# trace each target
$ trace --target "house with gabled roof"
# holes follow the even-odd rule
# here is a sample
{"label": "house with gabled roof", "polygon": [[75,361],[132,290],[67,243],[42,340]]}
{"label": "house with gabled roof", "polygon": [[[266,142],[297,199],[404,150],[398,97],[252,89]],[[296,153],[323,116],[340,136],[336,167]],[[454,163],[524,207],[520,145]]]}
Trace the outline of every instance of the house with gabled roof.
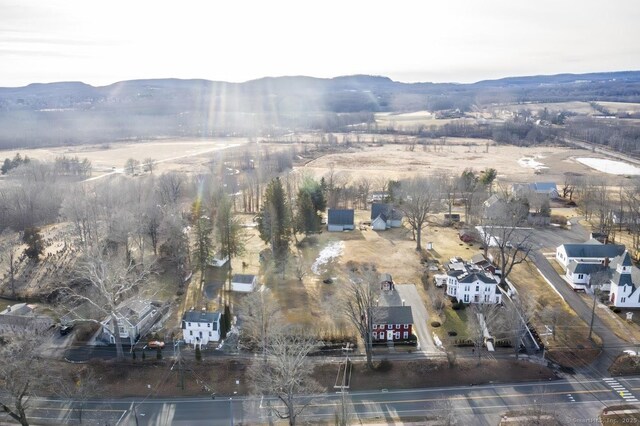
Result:
{"label": "house with gabled roof", "polygon": [[490,303],[495,304],[502,303],[502,293],[499,287],[499,279],[479,266],[472,263],[454,262],[449,264],[447,273],[446,284],[446,295],[453,297],[459,302],[466,303]]}
{"label": "house with gabled roof", "polygon": [[182,321],[183,339],[185,343],[197,346],[207,345],[210,341],[217,342],[220,340],[221,316],[220,312],[209,312],[204,309],[200,311],[191,310],[183,314]]}
{"label": "house with gabled roof", "polygon": [[383,203],[372,203],[371,212],[371,225],[373,230],[377,230],[379,231],[402,226],[402,220],[404,216],[403,212],[392,205]]}
{"label": "house with gabled roof", "polygon": [[555,182],[535,182],[531,183],[516,183],[512,185],[512,192],[520,197],[525,197],[529,194],[532,193],[546,196],[550,198],[555,198],[559,197],[557,186]]}
{"label": "house with gabled roof", "polygon": [[412,333],[413,318],[411,306],[377,306],[372,308],[372,337],[374,342],[381,342],[385,341],[390,342],[403,341],[409,339]]}
{"label": "house with gabled roof", "polygon": [[336,231],[353,230],[355,229],[354,220],[354,209],[328,209],[328,218],[327,223],[328,227],[328,231]]}
{"label": "house with gabled roof", "polygon": [[624,253],[625,251],[625,246],[616,244],[604,244],[594,239],[592,239],[584,243],[570,244],[564,244],[556,248],[556,259],[562,266],[566,270],[572,260],[578,263],[595,263],[604,264],[606,259],[611,259]]}
{"label": "house with gabled roof", "polygon": [[636,308],[640,307],[640,270],[633,265],[629,254],[626,250],[623,255],[615,259],[610,265],[614,267],[609,285],[609,300],[615,307]]}
{"label": "house with gabled roof", "polygon": [[[132,299],[125,302],[117,308],[116,315],[118,319],[119,333],[121,341],[130,345],[134,345],[137,340],[148,332],[156,321],[160,318],[161,314],[157,308],[149,300],[139,299]],[[110,343],[114,344],[116,340],[116,332],[113,328],[113,324],[110,316],[109,316],[101,322],[102,328],[102,338]]]}

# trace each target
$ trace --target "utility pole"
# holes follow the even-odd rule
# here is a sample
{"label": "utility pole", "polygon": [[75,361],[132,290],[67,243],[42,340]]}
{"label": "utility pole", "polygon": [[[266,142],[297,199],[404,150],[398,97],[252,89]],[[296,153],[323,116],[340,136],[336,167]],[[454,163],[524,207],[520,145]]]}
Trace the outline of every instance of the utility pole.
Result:
{"label": "utility pole", "polygon": [[595,314],[595,310],[597,299],[598,288],[594,287],[593,292],[593,302],[592,306],[591,319],[590,321],[588,338],[590,341],[592,338],[593,325],[594,321]]}

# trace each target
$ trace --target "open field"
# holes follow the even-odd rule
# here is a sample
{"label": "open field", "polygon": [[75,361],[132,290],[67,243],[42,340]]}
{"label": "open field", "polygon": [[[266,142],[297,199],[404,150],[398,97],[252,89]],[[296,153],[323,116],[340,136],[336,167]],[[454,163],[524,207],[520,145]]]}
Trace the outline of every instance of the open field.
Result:
{"label": "open field", "polygon": [[474,124],[476,119],[470,118],[465,118],[437,119],[434,114],[428,111],[416,111],[418,112],[404,113],[376,113],[375,116],[376,123],[383,128],[392,127],[395,129],[402,130],[415,129],[421,126],[443,126],[450,123],[465,124]]}
{"label": "open field", "polygon": [[515,112],[523,110],[534,111],[543,111],[545,108],[550,112],[570,111],[579,114],[598,114],[598,111],[594,110],[588,102],[574,101],[572,102],[542,103],[525,103],[509,104],[487,107],[486,109],[501,111],[506,111]]}
{"label": "open field", "polygon": [[[575,149],[556,147],[520,147],[504,145],[494,145],[492,141],[476,139],[448,138],[445,146],[438,146],[438,151],[434,152],[432,146],[427,146],[427,151],[418,145],[411,152],[408,145],[399,145],[391,144],[374,147],[366,147],[362,149],[353,148],[347,152],[326,155],[309,162],[303,167],[296,169],[302,173],[307,173],[320,178],[332,169],[349,180],[355,181],[363,177],[394,179],[409,178],[418,174],[430,175],[445,172],[458,175],[466,166],[478,171],[494,167],[498,172],[498,184],[516,182],[549,181],[564,182],[564,172],[601,174],[577,162],[574,157],[583,156],[586,151]],[[542,174],[537,175],[534,167],[527,167],[530,161],[517,161],[523,159],[533,159],[547,168],[541,170]]]}
{"label": "open field", "polygon": [[162,172],[171,170],[189,172],[197,171],[197,167],[203,163],[202,159],[211,158],[216,151],[239,146],[248,142],[246,138],[221,138],[208,140],[200,139],[179,139],[127,142],[119,142],[97,145],[67,146],[48,148],[5,150],[0,151],[0,159],[13,158],[18,152],[23,156],[41,160],[53,161],[56,157],[64,155],[70,157],[77,156],[81,158],[88,158],[92,164],[94,177],[112,172],[114,166],[120,173],[127,159],[132,158],[141,162],[146,158],[153,158],[157,163],[157,171]]}
{"label": "open field", "polygon": [[599,105],[601,105],[610,111],[614,113],[636,113],[640,112],[640,103],[611,102],[598,102]]}

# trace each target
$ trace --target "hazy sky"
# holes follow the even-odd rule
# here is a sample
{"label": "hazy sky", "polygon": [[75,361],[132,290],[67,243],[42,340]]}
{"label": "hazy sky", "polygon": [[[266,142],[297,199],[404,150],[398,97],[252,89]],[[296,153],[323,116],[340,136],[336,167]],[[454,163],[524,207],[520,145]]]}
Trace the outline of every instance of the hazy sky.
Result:
{"label": "hazy sky", "polygon": [[128,79],[175,77],[233,81],[240,82],[265,76],[302,75],[325,77],[353,74],[385,75],[399,81],[469,82],[505,76],[625,70],[640,70],[640,2],[636,0],[527,0],[358,1],[342,0],[252,1],[232,0],[180,1],[0,0],[0,86],[22,86],[33,82],[82,81],[97,86]]}

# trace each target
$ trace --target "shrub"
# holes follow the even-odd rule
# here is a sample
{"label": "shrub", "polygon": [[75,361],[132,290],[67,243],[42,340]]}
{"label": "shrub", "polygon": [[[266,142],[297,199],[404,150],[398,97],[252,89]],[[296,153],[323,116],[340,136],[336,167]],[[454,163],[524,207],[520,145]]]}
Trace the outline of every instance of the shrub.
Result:
{"label": "shrub", "polygon": [[435,328],[440,327],[441,325],[441,323],[437,321],[433,321],[432,323],[431,321],[431,326]]}
{"label": "shrub", "polygon": [[617,307],[615,307],[611,310],[615,313],[620,313],[621,311],[621,309]]}
{"label": "shrub", "polygon": [[391,370],[393,366],[393,365],[389,360],[385,359],[383,359],[375,366],[375,370],[381,372],[387,372]]}

